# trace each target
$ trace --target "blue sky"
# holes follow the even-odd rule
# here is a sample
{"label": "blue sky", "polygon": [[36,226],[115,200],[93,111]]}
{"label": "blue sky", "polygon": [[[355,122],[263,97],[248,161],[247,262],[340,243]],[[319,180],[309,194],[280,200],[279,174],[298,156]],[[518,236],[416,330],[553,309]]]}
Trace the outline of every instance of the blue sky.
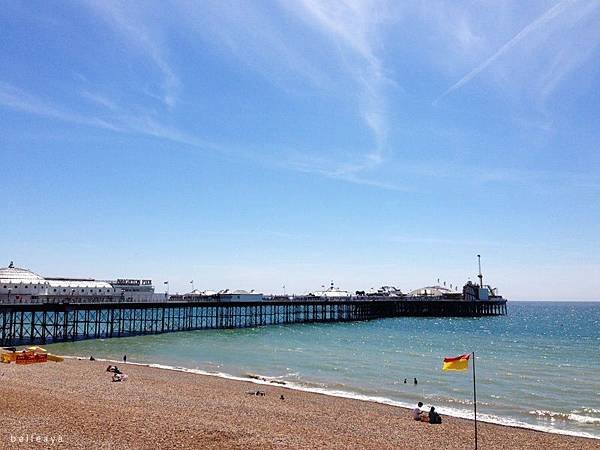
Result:
{"label": "blue sky", "polygon": [[241,288],[302,293],[333,281],[351,291],[391,284],[408,291],[440,279],[457,285],[476,275],[476,254],[481,252],[487,280],[514,299],[599,299],[600,286],[600,1],[401,2],[308,0],[260,2],[214,1],[104,2],[4,2],[0,12],[0,141],[2,217],[0,257],[48,276],[150,277],[159,283],[169,279],[172,291],[187,291],[192,278],[199,289]]}

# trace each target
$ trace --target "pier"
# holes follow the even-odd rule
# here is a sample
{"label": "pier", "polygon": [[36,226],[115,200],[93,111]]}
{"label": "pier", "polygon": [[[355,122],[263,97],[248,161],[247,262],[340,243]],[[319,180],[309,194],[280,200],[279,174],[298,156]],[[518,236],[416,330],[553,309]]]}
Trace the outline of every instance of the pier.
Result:
{"label": "pier", "polygon": [[0,346],[40,344],[88,339],[107,338],[197,330],[243,328],[282,324],[360,321],[396,317],[472,317],[506,315],[507,311],[506,300],[501,298],[484,301],[444,300],[427,298],[407,299],[392,299],[388,297],[371,297],[367,299],[355,298],[340,300],[315,299],[271,300],[247,302],[191,301],[175,301],[128,303],[72,303],[56,299],[53,303],[0,304]]}

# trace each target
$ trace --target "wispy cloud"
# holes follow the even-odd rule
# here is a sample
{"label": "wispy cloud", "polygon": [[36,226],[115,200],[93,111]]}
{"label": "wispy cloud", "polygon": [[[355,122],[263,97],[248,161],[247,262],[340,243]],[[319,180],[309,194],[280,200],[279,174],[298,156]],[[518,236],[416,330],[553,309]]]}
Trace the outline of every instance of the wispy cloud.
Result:
{"label": "wispy cloud", "polygon": [[577,3],[578,8],[573,8],[570,12],[566,26],[570,26],[574,32],[570,40],[560,36],[561,42],[557,45],[555,50],[548,58],[547,66],[540,76],[536,86],[539,92],[542,101],[547,100],[563,80],[578,67],[588,60],[593,60],[600,45],[600,27],[595,23],[585,23],[585,19],[593,19],[593,13],[600,10],[600,2],[594,2]]}
{"label": "wispy cloud", "polygon": [[207,150],[208,149],[216,151],[220,151],[221,147],[215,144],[179,129],[164,125],[149,115],[137,116],[126,115],[120,117],[127,125],[128,131],[137,133],[157,138],[191,146]]}
{"label": "wispy cloud", "polygon": [[140,11],[135,5],[124,2],[119,2],[108,0],[91,1],[87,3],[96,13],[118,33],[124,37],[129,45],[140,50],[150,59],[163,75],[163,90],[161,99],[168,108],[173,108],[176,104],[181,85],[178,76],[169,64],[165,55],[166,51],[164,47],[156,36],[140,17]]}
{"label": "wispy cloud", "polygon": [[86,125],[116,131],[122,131],[121,127],[103,119],[80,114],[61,109],[14,86],[0,81],[0,105],[15,110],[27,113],[77,124]]}
{"label": "wispy cloud", "polygon": [[326,157],[322,155],[311,152],[292,150],[287,149],[277,159],[269,158],[262,158],[261,161],[265,164],[287,170],[316,175],[334,180],[338,180],[354,184],[373,187],[386,190],[402,192],[414,192],[415,189],[404,184],[391,182],[387,181],[383,178],[363,173],[359,170],[364,170],[364,165],[354,169],[346,168],[350,163],[340,163],[339,160]]}
{"label": "wispy cloud", "polygon": [[[295,84],[299,78],[309,82],[302,90],[312,89],[311,95],[328,96],[343,104],[355,104],[358,118],[371,133],[372,145],[347,148],[331,159],[326,170],[319,166],[307,168],[312,158],[307,157],[301,170],[360,184],[383,185],[378,181],[369,181],[364,172],[377,167],[384,161],[388,148],[389,118],[386,97],[388,89],[396,86],[393,80],[387,76],[379,50],[382,45],[384,24],[389,18],[389,7],[384,1],[375,5],[365,1],[354,2],[350,1],[319,2],[310,0],[296,2],[281,2],[266,9],[259,4],[241,3],[234,9],[220,2],[207,2],[201,11],[195,3],[183,1],[174,3],[186,28],[205,41],[218,46],[263,76],[274,85],[287,91],[285,83]],[[327,154],[329,149],[319,149],[318,154]],[[306,148],[304,153],[312,153]],[[288,168],[296,168],[291,163]]]}
{"label": "wispy cloud", "polygon": [[544,25],[559,15],[574,2],[570,0],[563,0],[550,8],[535,20],[530,23],[503,45],[493,54],[451,86],[434,101],[437,102],[452,92],[460,88],[469,82],[499,58],[527,37],[528,35]]}
{"label": "wispy cloud", "polygon": [[[514,78],[521,72],[523,79],[520,85],[531,86],[535,91],[537,98],[544,99],[554,90],[560,81],[578,65],[590,57],[597,46],[598,33],[592,30],[597,30],[597,23],[586,24],[581,21],[593,17],[593,12],[599,9],[600,3],[574,0],[562,0],[549,8],[515,34],[495,51],[447,89],[433,102],[435,104],[445,97],[465,86],[487,69],[495,64],[508,59],[511,69],[499,69],[499,79]],[[514,52],[514,58],[509,57]]]}
{"label": "wispy cloud", "polygon": [[[37,97],[8,84],[0,84],[0,105],[46,117],[115,131],[152,137],[204,149],[210,148],[240,163],[249,160],[278,168],[313,174],[350,183],[400,191],[417,191],[419,184],[406,182],[409,177],[430,177],[451,179],[466,168],[449,169],[438,162],[451,159],[436,151],[437,163],[420,159],[416,148],[393,155],[390,136],[401,137],[400,127],[415,129],[414,137],[427,147],[427,133],[407,111],[405,123],[391,120],[404,115],[403,106],[390,100],[401,84],[404,68],[412,63],[410,51],[406,62],[399,63],[388,58],[408,46],[399,40],[404,32],[411,43],[420,43],[429,35],[434,35],[433,44],[418,46],[419,58],[425,59],[423,80],[411,85],[413,100],[419,101],[417,91],[438,75],[426,72],[430,59],[451,46],[458,49],[446,59],[464,73],[467,65],[474,68],[442,93],[438,100],[463,87],[493,65],[497,79],[515,77],[518,70],[526,83],[511,82],[513,91],[525,84],[538,91],[541,98],[547,98],[577,65],[593,57],[599,41],[589,29],[581,43],[574,35],[575,29],[600,3],[560,0],[516,33],[517,16],[532,10],[504,3],[489,13],[489,8],[465,8],[443,3],[405,2],[401,8],[391,2],[358,0],[299,0],[293,3],[282,0],[271,4],[241,3],[234,8],[217,0],[208,0],[201,9],[194,1],[178,0],[162,3],[151,12],[136,3],[89,0],[89,10],[109,26],[100,33],[116,34],[128,49],[126,59],[140,55],[163,84],[157,87],[122,85],[121,63],[108,67],[110,83],[103,77],[86,76],[71,92],[79,93],[78,100],[66,95],[54,104],[46,95]],[[361,126],[336,141],[337,136],[323,136],[323,147],[297,134],[282,135],[282,140],[250,145],[233,125],[224,120],[217,139],[228,144],[214,146],[190,117],[199,110],[181,102],[177,111],[173,110],[183,84],[168,59],[180,49],[169,47],[169,35],[185,41],[185,51],[179,53],[180,58],[209,50],[219,71],[225,59],[235,57],[234,73],[253,76],[250,68],[278,87],[287,84],[300,91],[295,99],[286,92],[277,99],[278,105],[289,102],[291,118],[295,107],[303,108],[299,120],[310,116],[309,98],[345,115],[340,123],[359,122]],[[469,183],[522,183],[520,171],[494,167],[469,177]],[[495,13],[506,16],[497,27],[486,27]],[[510,118],[522,125],[537,121],[539,116]],[[214,106],[212,97],[202,104],[202,113],[210,114]],[[546,175],[524,175],[532,183],[548,181]],[[180,75],[192,76],[198,66],[190,63]],[[542,133],[550,132],[553,116],[543,121]],[[159,98],[168,111],[147,100],[147,95]],[[271,112],[254,103],[252,107],[267,117]],[[438,132],[441,119],[437,117],[430,127]],[[530,56],[529,61],[514,63],[523,54]],[[356,144],[348,143],[346,136],[356,137]],[[193,102],[204,102],[202,95],[193,98]],[[103,51],[113,51],[111,40]],[[326,127],[318,127],[318,133],[327,133]],[[282,154],[280,148],[295,148]],[[218,89],[229,89],[219,81]],[[274,99],[281,92],[269,93]],[[293,104],[300,96],[303,103]],[[595,178],[586,183],[596,185]]]}
{"label": "wispy cloud", "polygon": [[135,114],[125,111],[112,100],[104,96],[86,92],[82,95],[110,108],[111,112],[107,118],[92,116],[86,113],[74,112],[54,105],[12,85],[0,81],[0,106],[14,110],[71,123],[105,129],[115,132],[144,135],[207,150],[219,151],[220,146],[178,129],[164,125],[148,114]]}
{"label": "wispy cloud", "polygon": [[120,133],[141,135],[186,145],[198,149],[214,151],[233,158],[238,161],[245,159],[270,165],[282,167],[300,172],[317,174],[328,178],[342,180],[350,183],[375,187],[388,190],[405,191],[404,187],[372,179],[362,177],[353,172],[331,169],[332,161],[328,162],[318,159],[309,160],[305,158],[291,162],[289,159],[285,162],[261,159],[258,155],[235,149],[226,149],[222,146],[175,128],[163,125],[154,118],[146,114],[135,115],[125,111],[115,102],[106,96],[85,91],[82,96],[110,109],[110,119],[91,116],[87,114],[74,112],[54,105],[16,87],[0,81],[0,106],[30,114],[71,123],[104,129]]}
{"label": "wispy cloud", "polygon": [[108,97],[104,95],[97,93],[91,92],[87,90],[83,90],[81,93],[82,97],[93,102],[94,103],[110,110],[116,111],[118,107],[115,102]]}
{"label": "wispy cloud", "polygon": [[383,160],[385,155],[389,125],[385,97],[385,89],[396,84],[386,76],[382,60],[378,55],[375,46],[382,37],[380,31],[383,27],[383,18],[388,7],[385,3],[374,5],[370,2],[341,0],[332,2],[324,2],[312,0],[303,0],[298,3],[291,4],[286,2],[307,24],[318,29],[330,40],[335,42],[347,65],[347,70],[360,88],[358,102],[362,119],[374,136],[374,147],[367,151],[362,162],[340,165],[338,172],[355,173],[379,165]]}
{"label": "wispy cloud", "polygon": [[195,47],[204,44],[221,51],[220,56],[233,57],[247,69],[259,74],[266,80],[288,94],[295,94],[295,81],[301,79],[308,82],[309,86],[318,89],[323,88],[332,82],[307,51],[308,42],[295,39],[293,32],[281,24],[282,17],[276,5],[267,5],[255,2],[237,2],[234,7],[221,1],[206,0],[200,9],[196,1],[182,0],[173,3],[173,8],[177,15],[181,25],[185,30]]}

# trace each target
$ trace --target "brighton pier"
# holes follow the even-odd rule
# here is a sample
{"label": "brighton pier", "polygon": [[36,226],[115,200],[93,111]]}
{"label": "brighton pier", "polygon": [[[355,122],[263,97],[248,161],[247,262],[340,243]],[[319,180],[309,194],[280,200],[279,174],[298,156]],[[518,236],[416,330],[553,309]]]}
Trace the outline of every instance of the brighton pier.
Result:
{"label": "brighton pier", "polygon": [[[213,295],[181,295],[153,294],[149,297],[134,297],[115,287],[118,283],[59,278],[47,279],[11,266],[3,271],[12,274],[17,271],[26,279],[18,284],[7,278],[0,282],[0,300],[0,346],[39,344],[86,339],[109,338],[183,331],[255,327],[284,324],[358,321],[409,316],[456,317],[498,316],[507,314],[507,301],[490,288],[468,282],[462,292],[446,291],[440,286],[417,291],[408,295],[339,295],[340,291],[332,288],[317,295],[295,296],[264,296],[257,294],[224,293]],[[25,294],[25,288],[35,291],[37,295]],[[137,302],[135,298],[148,298]]]}

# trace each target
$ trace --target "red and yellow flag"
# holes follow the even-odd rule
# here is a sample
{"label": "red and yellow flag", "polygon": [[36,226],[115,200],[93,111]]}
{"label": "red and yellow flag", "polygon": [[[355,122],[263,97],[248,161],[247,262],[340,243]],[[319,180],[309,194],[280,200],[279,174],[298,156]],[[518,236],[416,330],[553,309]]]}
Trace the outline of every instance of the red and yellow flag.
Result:
{"label": "red and yellow flag", "polygon": [[464,354],[456,357],[444,358],[442,370],[445,371],[451,370],[460,371],[468,369],[468,362],[471,354]]}

